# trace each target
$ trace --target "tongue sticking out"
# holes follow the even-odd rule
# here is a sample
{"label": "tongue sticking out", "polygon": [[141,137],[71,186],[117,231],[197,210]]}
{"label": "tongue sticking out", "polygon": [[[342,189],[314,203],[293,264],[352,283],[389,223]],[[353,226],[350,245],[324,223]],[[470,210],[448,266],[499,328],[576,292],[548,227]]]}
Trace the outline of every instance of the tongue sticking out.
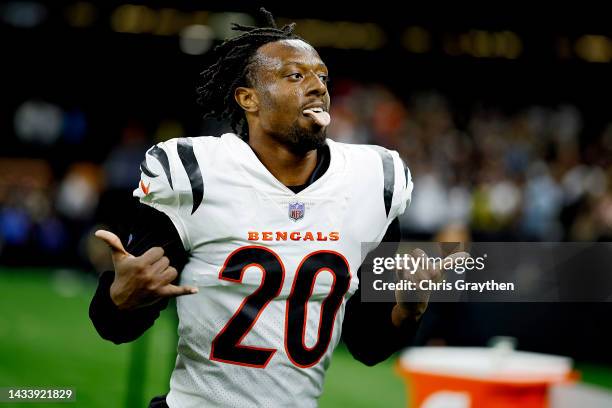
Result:
{"label": "tongue sticking out", "polygon": [[314,120],[320,127],[325,127],[329,125],[331,119],[329,113],[320,109],[307,109],[303,111],[304,115],[308,116]]}

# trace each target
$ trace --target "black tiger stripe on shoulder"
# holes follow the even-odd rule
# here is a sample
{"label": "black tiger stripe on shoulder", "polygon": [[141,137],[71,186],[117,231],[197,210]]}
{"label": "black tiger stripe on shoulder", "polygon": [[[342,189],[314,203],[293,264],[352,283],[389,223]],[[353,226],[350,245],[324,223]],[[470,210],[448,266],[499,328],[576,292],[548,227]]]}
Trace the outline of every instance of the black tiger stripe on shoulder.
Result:
{"label": "black tiger stripe on shoulder", "polygon": [[140,165],[140,171],[142,172],[149,177],[154,178],[158,177],[158,174],[156,174],[153,172],[147,167],[146,158],[142,161]]}
{"label": "black tiger stripe on shoulder", "polygon": [[383,196],[385,207],[387,217],[390,212],[394,190],[395,180],[395,174],[393,158],[390,152],[386,149],[379,146],[372,146],[378,153],[381,158],[383,168],[384,182]]}
{"label": "black tiger stripe on shoulder", "polygon": [[192,140],[189,138],[179,138],[177,144],[177,150],[179,157],[188,176],[191,185],[193,202],[191,215],[195,212],[203,200],[204,185],[200,167],[194,153]]}
{"label": "black tiger stripe on shoulder", "polygon": [[[154,146],[146,153],[156,158],[160,163],[165,173],[171,189],[173,190],[173,185],[170,168],[169,161],[167,154],[163,149],[158,146]],[[141,171],[142,169],[142,163],[141,165]],[[146,172],[144,173],[149,175]],[[146,169],[146,162],[145,167]]]}

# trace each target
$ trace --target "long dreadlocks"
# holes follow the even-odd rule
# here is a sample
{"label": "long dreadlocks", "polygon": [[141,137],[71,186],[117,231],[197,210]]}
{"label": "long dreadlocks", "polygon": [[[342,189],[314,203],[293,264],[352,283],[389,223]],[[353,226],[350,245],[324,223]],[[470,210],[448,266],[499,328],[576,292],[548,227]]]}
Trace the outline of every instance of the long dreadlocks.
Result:
{"label": "long dreadlocks", "polygon": [[244,26],[233,22],[232,30],[243,32],[243,34],[225,41],[213,50],[216,62],[201,73],[202,84],[196,89],[199,95],[198,102],[204,107],[204,117],[212,117],[222,120],[228,120],[234,132],[237,133],[240,126],[240,136],[247,140],[248,136],[248,128],[243,109],[234,101],[234,90],[240,86],[251,87],[256,83],[253,75],[254,57],[258,48],[267,43],[288,39],[301,39],[294,32],[295,22],[278,28],[271,13],[262,8],[260,10],[268,23],[269,27],[260,27]]}

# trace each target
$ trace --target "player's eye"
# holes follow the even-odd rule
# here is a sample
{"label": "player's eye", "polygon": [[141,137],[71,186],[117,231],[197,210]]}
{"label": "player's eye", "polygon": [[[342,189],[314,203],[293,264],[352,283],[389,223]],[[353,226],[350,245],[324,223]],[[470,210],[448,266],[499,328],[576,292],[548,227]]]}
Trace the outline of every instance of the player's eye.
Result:
{"label": "player's eye", "polygon": [[288,77],[294,80],[299,80],[303,78],[303,75],[300,73],[293,73],[289,75],[288,76]]}
{"label": "player's eye", "polygon": [[324,74],[320,74],[319,77],[322,82],[326,84],[329,83],[329,76]]}

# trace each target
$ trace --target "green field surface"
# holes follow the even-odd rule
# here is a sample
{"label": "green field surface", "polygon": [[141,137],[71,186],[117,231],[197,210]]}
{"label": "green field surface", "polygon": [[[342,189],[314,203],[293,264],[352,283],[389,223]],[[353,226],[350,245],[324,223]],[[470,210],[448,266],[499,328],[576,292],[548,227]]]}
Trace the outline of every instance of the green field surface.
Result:
{"label": "green field surface", "polygon": [[[88,318],[88,305],[95,288],[95,280],[74,272],[16,269],[0,269],[0,387],[69,387],[76,390],[76,403],[34,403],[20,404],[0,403],[0,408],[12,406],[21,407],[145,407],[152,396],[167,393],[168,380],[175,356],[176,324],[171,312],[164,312],[150,331],[135,343],[117,346],[99,338]],[[403,382],[395,373],[393,359],[373,367],[367,367],[354,360],[343,346],[335,352],[326,380],[320,408],[341,407],[406,407],[406,394]],[[612,368],[590,364],[578,366],[584,382],[612,386]]]}

